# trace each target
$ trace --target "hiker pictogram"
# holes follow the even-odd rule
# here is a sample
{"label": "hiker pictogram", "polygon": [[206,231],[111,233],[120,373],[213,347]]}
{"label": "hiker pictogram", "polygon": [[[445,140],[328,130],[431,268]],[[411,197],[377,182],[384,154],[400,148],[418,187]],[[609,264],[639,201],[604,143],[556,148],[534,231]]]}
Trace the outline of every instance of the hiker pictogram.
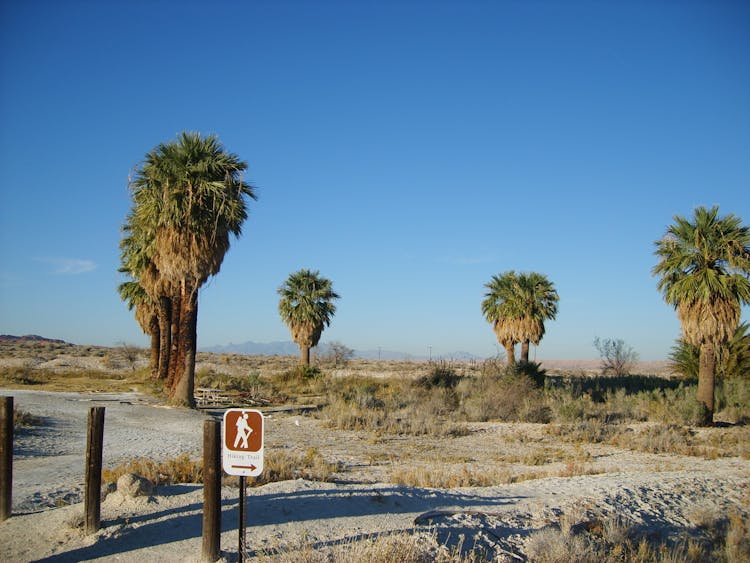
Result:
{"label": "hiker pictogram", "polygon": [[236,422],[237,432],[233,446],[236,449],[241,442],[240,447],[246,449],[249,447],[248,442],[248,438],[253,431],[253,429],[249,426],[247,421],[249,416],[247,413],[243,413],[242,416],[238,417]]}
{"label": "hiker pictogram", "polygon": [[235,409],[231,409],[225,413],[225,431],[226,435],[225,446],[231,450],[248,451],[252,452],[257,451],[262,447],[262,442],[263,422],[261,413],[255,410]]}

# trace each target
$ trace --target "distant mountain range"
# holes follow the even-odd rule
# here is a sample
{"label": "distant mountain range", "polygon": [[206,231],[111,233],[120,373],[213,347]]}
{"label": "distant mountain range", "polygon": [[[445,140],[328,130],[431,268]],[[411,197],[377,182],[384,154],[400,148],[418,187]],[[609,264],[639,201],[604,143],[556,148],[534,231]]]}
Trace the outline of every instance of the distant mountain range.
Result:
{"label": "distant mountain range", "polygon": [[0,335],[0,341],[27,342],[45,342],[59,344],[67,344],[65,341],[57,339],[52,339],[44,337],[37,335],[25,335],[21,336],[7,335]]}
{"label": "distant mountain range", "polygon": [[[242,343],[202,347],[199,351],[215,353],[252,355],[299,355],[299,349],[296,344],[290,341],[280,341],[265,343],[260,343],[250,341]],[[401,360],[422,360],[429,359],[426,355],[420,356],[397,351],[377,349],[369,350],[354,350],[354,357],[366,359]],[[442,354],[433,358],[437,358],[460,360],[480,359],[480,357],[467,352],[457,352],[447,355]],[[314,354],[323,355],[329,353],[329,344],[322,343],[312,350]]]}
{"label": "distant mountain range", "polygon": [[[204,352],[226,354],[259,355],[275,356],[273,355],[295,356],[300,353],[297,345],[290,341],[278,341],[263,343],[248,341],[242,343],[201,347],[199,351]],[[436,354],[431,358],[426,355],[415,355],[397,351],[380,349],[372,349],[368,350],[354,350],[354,357],[365,359],[400,360],[426,360],[430,359],[437,360],[441,359],[450,360],[472,360],[483,359],[482,357],[466,352],[460,351],[447,354]],[[26,335],[22,336],[8,335],[0,335],[0,341],[15,342],[28,342],[68,344],[65,340],[53,339],[37,335]],[[320,355],[328,354],[330,350],[328,343],[322,343],[312,350],[313,354]]]}

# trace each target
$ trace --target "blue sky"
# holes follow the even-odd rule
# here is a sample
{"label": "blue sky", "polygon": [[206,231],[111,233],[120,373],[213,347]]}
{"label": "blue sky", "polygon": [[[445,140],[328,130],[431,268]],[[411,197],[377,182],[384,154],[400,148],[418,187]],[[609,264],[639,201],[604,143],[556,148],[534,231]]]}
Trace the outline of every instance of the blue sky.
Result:
{"label": "blue sky", "polygon": [[332,280],[341,297],[335,318],[322,340],[338,340],[355,349],[382,349],[435,357],[463,350],[487,357],[498,352],[497,342],[479,307],[490,276],[510,269],[545,273],[560,293],[559,313],[536,352],[537,359],[596,357],[593,337],[621,338],[646,360],[666,358],[680,331],[675,314],[656,291],[654,245],[675,215],[690,215],[697,205],[715,205],[750,224],[750,3],[739,1],[297,2],[3,1],[0,12],[0,333],[35,333],[83,344],[148,343],[117,294],[120,228],[129,209],[128,176],[150,149],[185,130],[217,134],[225,147],[247,161],[259,198],[219,272],[200,292],[199,346],[290,339],[277,314],[277,288],[292,271],[311,267]]}

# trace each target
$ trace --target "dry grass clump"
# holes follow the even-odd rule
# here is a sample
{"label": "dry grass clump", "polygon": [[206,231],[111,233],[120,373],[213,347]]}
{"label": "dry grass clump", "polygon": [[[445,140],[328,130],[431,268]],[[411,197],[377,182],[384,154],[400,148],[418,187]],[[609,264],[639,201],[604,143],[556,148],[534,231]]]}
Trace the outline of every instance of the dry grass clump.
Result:
{"label": "dry grass clump", "polygon": [[734,510],[728,518],[702,515],[700,525],[684,530],[680,540],[663,540],[652,530],[645,530],[617,515],[587,518],[578,512],[574,521],[566,514],[560,515],[560,525],[546,528],[531,535],[527,543],[525,553],[531,561],[546,563],[566,563],[570,561],[600,563],[690,562],[695,563],[706,561],[738,563],[750,560],[750,522],[747,515]]}
{"label": "dry grass clump", "polygon": [[[334,474],[341,471],[342,467],[338,464],[326,462],[322,455],[315,449],[311,449],[301,454],[293,454],[282,451],[273,450],[265,452],[263,474],[248,481],[248,486],[259,486],[272,482],[302,478],[319,481],[330,481]],[[182,454],[177,457],[160,462],[147,458],[138,458],[121,464],[114,468],[105,468],[102,472],[102,480],[104,484],[115,483],[120,476],[127,473],[134,473],[147,479],[156,485],[163,485],[183,483],[202,483],[202,459],[191,458],[188,454]],[[224,475],[223,484],[238,484],[238,478]]]}
{"label": "dry grass clump", "polygon": [[143,370],[125,373],[100,371],[87,369],[69,369],[62,371],[31,367],[27,365],[21,366],[8,366],[0,367],[0,386],[15,388],[28,386],[38,390],[55,391],[69,391],[108,392],[131,391],[134,386],[145,390],[149,389],[149,375]]}
{"label": "dry grass clump", "polygon": [[225,373],[217,372],[212,369],[203,368],[195,374],[195,387],[199,387],[217,389],[224,391],[235,391],[240,393],[250,399],[257,398],[268,397],[273,394],[271,386],[266,382],[262,380],[257,372],[250,373],[245,375],[233,375]]}
{"label": "dry grass clump", "polygon": [[366,561],[370,563],[477,563],[485,560],[482,554],[463,549],[463,538],[458,539],[457,544],[452,546],[439,542],[437,534],[433,531],[425,533],[396,532],[369,535],[364,537],[350,538],[325,546],[312,545],[304,536],[281,545],[265,549],[256,555],[258,561],[265,563],[350,563],[354,561]]}
{"label": "dry grass clump", "polygon": [[574,443],[609,443],[618,432],[620,427],[618,425],[606,423],[598,419],[588,419],[566,424],[551,424],[545,429],[549,435],[562,438],[566,441]]}
{"label": "dry grass clump", "polygon": [[119,465],[112,469],[106,468],[102,470],[102,480],[103,484],[116,483],[120,476],[129,473],[136,474],[147,479],[156,485],[163,485],[181,483],[202,483],[202,461],[192,458],[186,454],[181,454],[180,456],[160,462],[147,458],[138,458]]}
{"label": "dry grass clump", "polygon": [[53,374],[49,372],[41,370],[37,370],[28,365],[22,365],[18,366],[9,366],[0,368],[0,384],[6,386],[13,386],[17,385],[26,386],[33,386],[42,385],[49,382]]}
{"label": "dry grass clump", "polygon": [[567,461],[564,467],[558,472],[558,476],[563,477],[572,477],[586,475],[592,475],[601,474],[603,471],[594,465],[578,460],[572,459]]}
{"label": "dry grass clump", "polygon": [[486,487],[513,483],[517,481],[510,470],[505,468],[497,468],[487,471],[471,469],[464,465],[460,468],[438,465],[412,466],[408,467],[398,466],[391,471],[389,479],[393,484],[425,488],[436,488],[440,489],[464,487]]}
{"label": "dry grass clump", "polygon": [[658,454],[672,454],[715,459],[719,457],[750,456],[750,429],[744,427],[703,429],[699,431],[681,425],[657,423],[633,426],[624,423],[612,424],[596,419],[588,419],[576,423],[548,425],[545,430],[547,434],[569,443],[578,444],[600,443],[637,451]]}
{"label": "dry grass clump", "polygon": [[334,475],[344,469],[337,463],[331,463],[326,461],[316,448],[311,448],[303,453],[291,453],[280,450],[271,450],[265,454],[263,473],[252,480],[252,486],[258,486],[269,483],[300,478],[317,481],[331,481]]}
{"label": "dry grass clump", "polygon": [[40,417],[32,414],[15,407],[13,411],[13,424],[15,428],[37,426],[43,423],[43,419]]}

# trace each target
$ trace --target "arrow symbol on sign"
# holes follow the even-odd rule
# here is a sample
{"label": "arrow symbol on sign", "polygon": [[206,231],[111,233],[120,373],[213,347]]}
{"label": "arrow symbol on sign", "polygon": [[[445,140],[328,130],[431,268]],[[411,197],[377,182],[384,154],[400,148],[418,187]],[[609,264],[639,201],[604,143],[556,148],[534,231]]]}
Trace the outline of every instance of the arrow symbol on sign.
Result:
{"label": "arrow symbol on sign", "polygon": [[246,466],[238,465],[232,465],[233,468],[242,469],[246,469],[255,470],[257,467],[253,465]]}

